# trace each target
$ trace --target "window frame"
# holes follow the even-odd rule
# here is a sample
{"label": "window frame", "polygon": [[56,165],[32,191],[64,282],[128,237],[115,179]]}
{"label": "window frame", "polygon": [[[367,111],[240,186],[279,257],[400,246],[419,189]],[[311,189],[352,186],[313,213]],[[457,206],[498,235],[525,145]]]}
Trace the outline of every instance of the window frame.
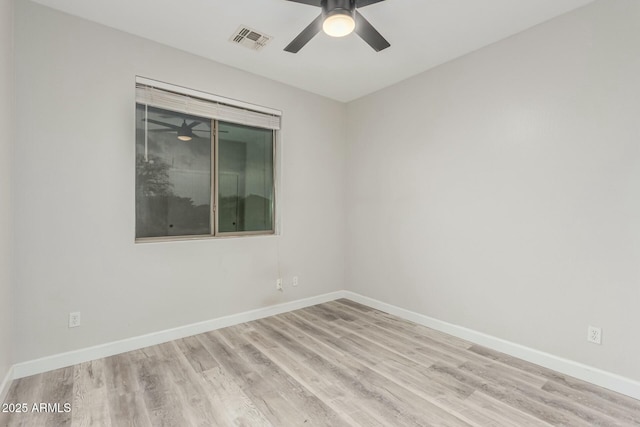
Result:
{"label": "window frame", "polygon": [[[250,124],[238,123],[258,129],[271,130],[272,157],[271,178],[272,182],[271,215],[271,226],[269,230],[219,232],[219,225],[219,152],[219,128],[220,122],[229,123],[235,123],[231,121],[207,117],[211,124],[211,152],[210,156],[211,172],[211,184],[210,227],[211,233],[207,234],[142,237],[137,237],[137,200],[134,200],[134,242],[139,243],[165,242],[261,236],[271,236],[279,234],[279,171],[280,167],[279,154],[280,126],[276,129],[271,129]],[[259,112],[277,116],[281,120],[281,111],[223,97],[141,77],[136,77],[136,87],[143,85],[178,94],[245,110]],[[178,113],[182,113],[165,106],[159,108]],[[135,106],[141,104],[136,97]],[[138,138],[133,138],[136,146]]]}

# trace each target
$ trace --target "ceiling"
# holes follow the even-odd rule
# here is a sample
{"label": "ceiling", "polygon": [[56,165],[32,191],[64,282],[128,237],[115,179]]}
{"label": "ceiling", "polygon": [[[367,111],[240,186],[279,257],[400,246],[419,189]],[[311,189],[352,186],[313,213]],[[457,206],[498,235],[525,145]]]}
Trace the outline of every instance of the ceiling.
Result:
{"label": "ceiling", "polygon": [[[390,48],[377,53],[355,34],[337,40],[321,32],[297,54],[286,53],[282,49],[319,14],[320,8],[283,0],[34,0],[38,3],[130,33],[343,102],[351,101],[490,44],[589,3],[594,0],[388,0],[360,9],[361,14],[392,44]],[[259,52],[228,41],[241,24],[273,37],[270,43]]]}

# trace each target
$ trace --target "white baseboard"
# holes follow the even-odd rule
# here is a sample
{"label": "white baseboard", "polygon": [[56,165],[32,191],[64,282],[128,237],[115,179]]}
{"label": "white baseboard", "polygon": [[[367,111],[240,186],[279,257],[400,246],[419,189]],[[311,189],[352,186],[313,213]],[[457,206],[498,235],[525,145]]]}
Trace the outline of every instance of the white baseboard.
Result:
{"label": "white baseboard", "polygon": [[69,366],[134,350],[230,326],[291,311],[345,297],[344,290],[275,305],[188,325],[104,344],[50,356],[17,364],[13,368],[13,379],[21,378]]}
{"label": "white baseboard", "polygon": [[463,327],[449,323],[414,312],[349,291],[345,291],[345,298],[349,299],[362,304],[394,315],[402,318],[492,349],[585,381],[640,400],[640,382],[606,371],[534,349]]}
{"label": "white baseboard", "polygon": [[3,403],[8,393],[14,374],[13,372],[15,367],[11,366],[6,374],[4,378],[0,383],[0,404]]}
{"label": "white baseboard", "polygon": [[640,400],[640,382],[596,368],[527,347],[460,326],[452,324],[348,291],[337,291],[330,293],[275,305],[180,327],[64,353],[16,364],[9,371],[0,386],[0,403],[5,398],[12,380],[138,349],[266,317],[342,298],[346,298],[373,308],[378,309],[405,319],[495,350],[606,388]]}

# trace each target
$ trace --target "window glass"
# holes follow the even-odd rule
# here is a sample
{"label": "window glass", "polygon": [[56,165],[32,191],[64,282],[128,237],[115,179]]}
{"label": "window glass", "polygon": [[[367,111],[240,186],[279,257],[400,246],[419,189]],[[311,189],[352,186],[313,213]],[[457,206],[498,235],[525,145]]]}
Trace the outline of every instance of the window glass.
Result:
{"label": "window glass", "polygon": [[275,168],[276,134],[281,126],[280,111],[222,98],[218,96],[136,77],[136,241],[179,238],[261,234],[275,234]]}
{"label": "window glass", "polygon": [[204,118],[138,104],[136,110],[136,237],[185,236],[211,234],[211,193],[211,120]]}
{"label": "window glass", "polygon": [[251,232],[273,230],[274,182],[273,164],[274,142],[274,132],[270,130],[235,124],[219,122],[218,139],[218,165],[219,169],[218,186],[218,225],[220,233]]}

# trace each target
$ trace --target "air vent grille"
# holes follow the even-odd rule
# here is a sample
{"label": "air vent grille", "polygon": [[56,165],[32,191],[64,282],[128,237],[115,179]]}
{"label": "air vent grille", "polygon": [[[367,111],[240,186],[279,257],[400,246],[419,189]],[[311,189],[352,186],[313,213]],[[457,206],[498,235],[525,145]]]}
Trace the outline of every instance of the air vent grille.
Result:
{"label": "air vent grille", "polygon": [[259,50],[266,46],[266,44],[270,41],[272,37],[243,25],[241,25],[233,34],[230,38],[229,41],[246,47],[253,50]]}

